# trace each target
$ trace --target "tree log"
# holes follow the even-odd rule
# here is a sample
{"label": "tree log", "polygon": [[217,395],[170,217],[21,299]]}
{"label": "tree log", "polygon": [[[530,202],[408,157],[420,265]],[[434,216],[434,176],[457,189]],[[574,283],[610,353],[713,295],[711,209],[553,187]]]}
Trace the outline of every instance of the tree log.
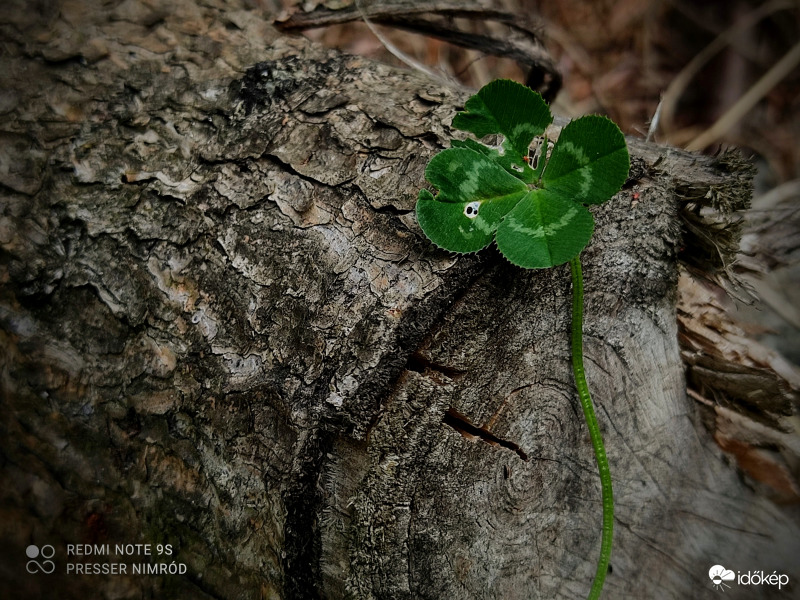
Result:
{"label": "tree log", "polygon": [[[594,460],[571,378],[568,335],[570,294],[568,267],[523,273],[492,250],[460,258],[435,249],[417,227],[413,210],[427,160],[454,136],[449,120],[470,92],[278,34],[256,10],[225,11],[227,3],[181,1],[162,11],[130,0],[113,7],[66,3],[46,16],[10,2],[3,10],[2,188],[0,321],[2,339],[0,596],[11,598],[132,598],[308,599],[581,598],[587,594],[599,548],[600,494]],[[617,509],[613,570],[606,582],[605,598],[715,598],[707,572],[717,562],[735,570],[787,573],[797,586],[799,526],[788,514],[750,488],[707,433],[686,388],[678,343],[676,301],[682,201],[713,195],[739,205],[748,194],[750,170],[729,157],[707,158],[630,140],[634,170],[623,192],[595,211],[596,233],[584,254],[586,366],[614,477]],[[55,572],[30,574],[28,546],[53,546]],[[785,598],[787,590],[765,585],[730,589],[728,598]],[[123,563],[123,574],[77,574],[77,568]],[[184,573],[137,574],[141,564],[185,566]]]}

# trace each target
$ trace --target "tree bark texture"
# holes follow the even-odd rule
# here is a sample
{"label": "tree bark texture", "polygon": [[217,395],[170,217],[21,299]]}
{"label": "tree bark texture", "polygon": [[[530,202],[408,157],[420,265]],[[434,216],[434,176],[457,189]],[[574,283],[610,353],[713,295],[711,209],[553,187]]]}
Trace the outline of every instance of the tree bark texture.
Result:
{"label": "tree bark texture", "polygon": [[[3,8],[2,183],[2,396],[0,424],[2,553],[0,593],[3,597],[116,598],[503,598],[582,599],[588,590],[599,548],[600,493],[594,460],[571,378],[569,353],[569,267],[523,273],[492,250],[460,258],[433,248],[416,225],[413,210],[427,160],[454,135],[449,120],[470,92],[278,34],[259,12],[212,2],[177,2],[166,10],[132,0],[110,6],[65,3],[46,15],[13,3]],[[784,511],[752,490],[710,437],[686,395],[675,308],[682,229],[679,211],[686,192],[741,202],[748,194],[748,171],[729,157],[710,159],[630,140],[634,169],[623,191],[594,212],[597,224],[592,243],[584,253],[586,367],[614,477],[618,517],[607,598],[715,598],[706,571],[718,561],[733,569],[775,569],[798,581],[798,526]],[[184,563],[186,574],[91,576],[66,573],[67,563],[118,561]],[[174,555],[110,557],[67,556],[67,544],[171,544]],[[57,569],[49,575],[26,573],[26,546],[53,544]],[[768,585],[725,595],[744,598],[786,597]]]}

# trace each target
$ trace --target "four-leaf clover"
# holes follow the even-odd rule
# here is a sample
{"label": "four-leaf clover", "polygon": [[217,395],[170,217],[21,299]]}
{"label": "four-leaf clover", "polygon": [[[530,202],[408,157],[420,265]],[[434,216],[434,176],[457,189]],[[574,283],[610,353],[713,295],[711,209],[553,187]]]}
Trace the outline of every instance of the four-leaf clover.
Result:
{"label": "four-leaf clover", "polygon": [[629,157],[624,137],[616,125],[607,118],[593,115],[576,119],[563,128],[548,158],[546,141],[536,169],[528,165],[528,149],[535,137],[542,134],[553,119],[548,106],[538,94],[511,80],[497,80],[484,87],[465,104],[466,111],[455,116],[453,127],[471,132],[479,139],[491,134],[503,136],[502,144],[494,148],[473,140],[453,141],[453,147],[434,156],[426,169],[425,178],[440,191],[434,196],[429,190],[421,189],[417,205],[418,222],[425,233],[437,245],[452,252],[469,253],[483,249],[495,240],[499,250],[513,264],[527,268],[545,268],[567,262],[579,254],[587,244],[593,232],[593,218],[585,205],[601,204],[618,192],[628,175]]}

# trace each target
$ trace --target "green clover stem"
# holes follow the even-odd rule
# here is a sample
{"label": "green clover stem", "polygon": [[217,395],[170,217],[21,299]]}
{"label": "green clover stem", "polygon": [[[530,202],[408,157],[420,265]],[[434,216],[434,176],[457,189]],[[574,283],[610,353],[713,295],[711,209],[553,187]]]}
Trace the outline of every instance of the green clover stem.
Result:
{"label": "green clover stem", "polygon": [[550,109],[539,95],[521,84],[508,80],[497,80],[486,85],[466,102],[465,110],[454,117],[452,127],[472,133],[478,140],[490,134],[503,136],[502,149],[486,146],[475,139],[453,140],[452,148],[444,150],[432,158],[425,171],[425,178],[438,189],[436,195],[426,189],[420,190],[416,210],[419,226],[435,244],[451,252],[466,253],[476,252],[495,242],[499,251],[513,264],[523,268],[548,268],[570,261],[573,289],[572,334],[572,361],[576,387],[590,434],[601,480],[603,519],[600,557],[588,600],[597,600],[601,594],[610,561],[613,532],[613,498],[610,471],[584,372],[582,344],[583,284],[579,255],[589,242],[594,228],[594,220],[586,205],[601,205],[619,192],[629,174],[630,158],[624,135],[614,123],[603,116],[589,115],[573,120],[563,128],[549,153],[546,139],[542,142],[538,162],[533,169],[528,163],[531,144],[535,137],[543,134],[552,121]]}
{"label": "green clover stem", "polygon": [[602,534],[600,556],[588,600],[597,600],[600,596],[604,583],[611,555],[613,532],[613,517],[614,509],[611,477],[607,458],[602,438],[593,407],[589,390],[584,373],[582,328],[583,316],[583,278],[579,255],[570,260],[573,292],[572,321],[571,333],[573,373],[581,405],[588,428],[595,455],[601,481],[603,515]]}

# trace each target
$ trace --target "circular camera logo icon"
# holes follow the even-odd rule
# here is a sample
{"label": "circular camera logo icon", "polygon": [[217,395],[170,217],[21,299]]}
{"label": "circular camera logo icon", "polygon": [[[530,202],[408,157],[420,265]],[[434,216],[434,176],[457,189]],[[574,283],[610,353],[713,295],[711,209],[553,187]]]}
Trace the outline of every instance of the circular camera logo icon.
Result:
{"label": "circular camera logo icon", "polygon": [[[55,554],[55,548],[51,545],[45,545],[40,548],[35,545],[29,545],[26,549],[26,554],[29,560],[26,565],[26,570],[31,574],[35,574],[41,572],[47,574],[51,574],[55,569],[55,563],[51,560]],[[40,561],[37,558],[45,559]]]}
{"label": "circular camera logo icon", "polygon": [[714,565],[709,570],[708,574],[715,589],[724,591],[724,588],[729,588],[732,587],[724,582],[735,580],[735,575],[733,571],[725,569],[722,565]]}

